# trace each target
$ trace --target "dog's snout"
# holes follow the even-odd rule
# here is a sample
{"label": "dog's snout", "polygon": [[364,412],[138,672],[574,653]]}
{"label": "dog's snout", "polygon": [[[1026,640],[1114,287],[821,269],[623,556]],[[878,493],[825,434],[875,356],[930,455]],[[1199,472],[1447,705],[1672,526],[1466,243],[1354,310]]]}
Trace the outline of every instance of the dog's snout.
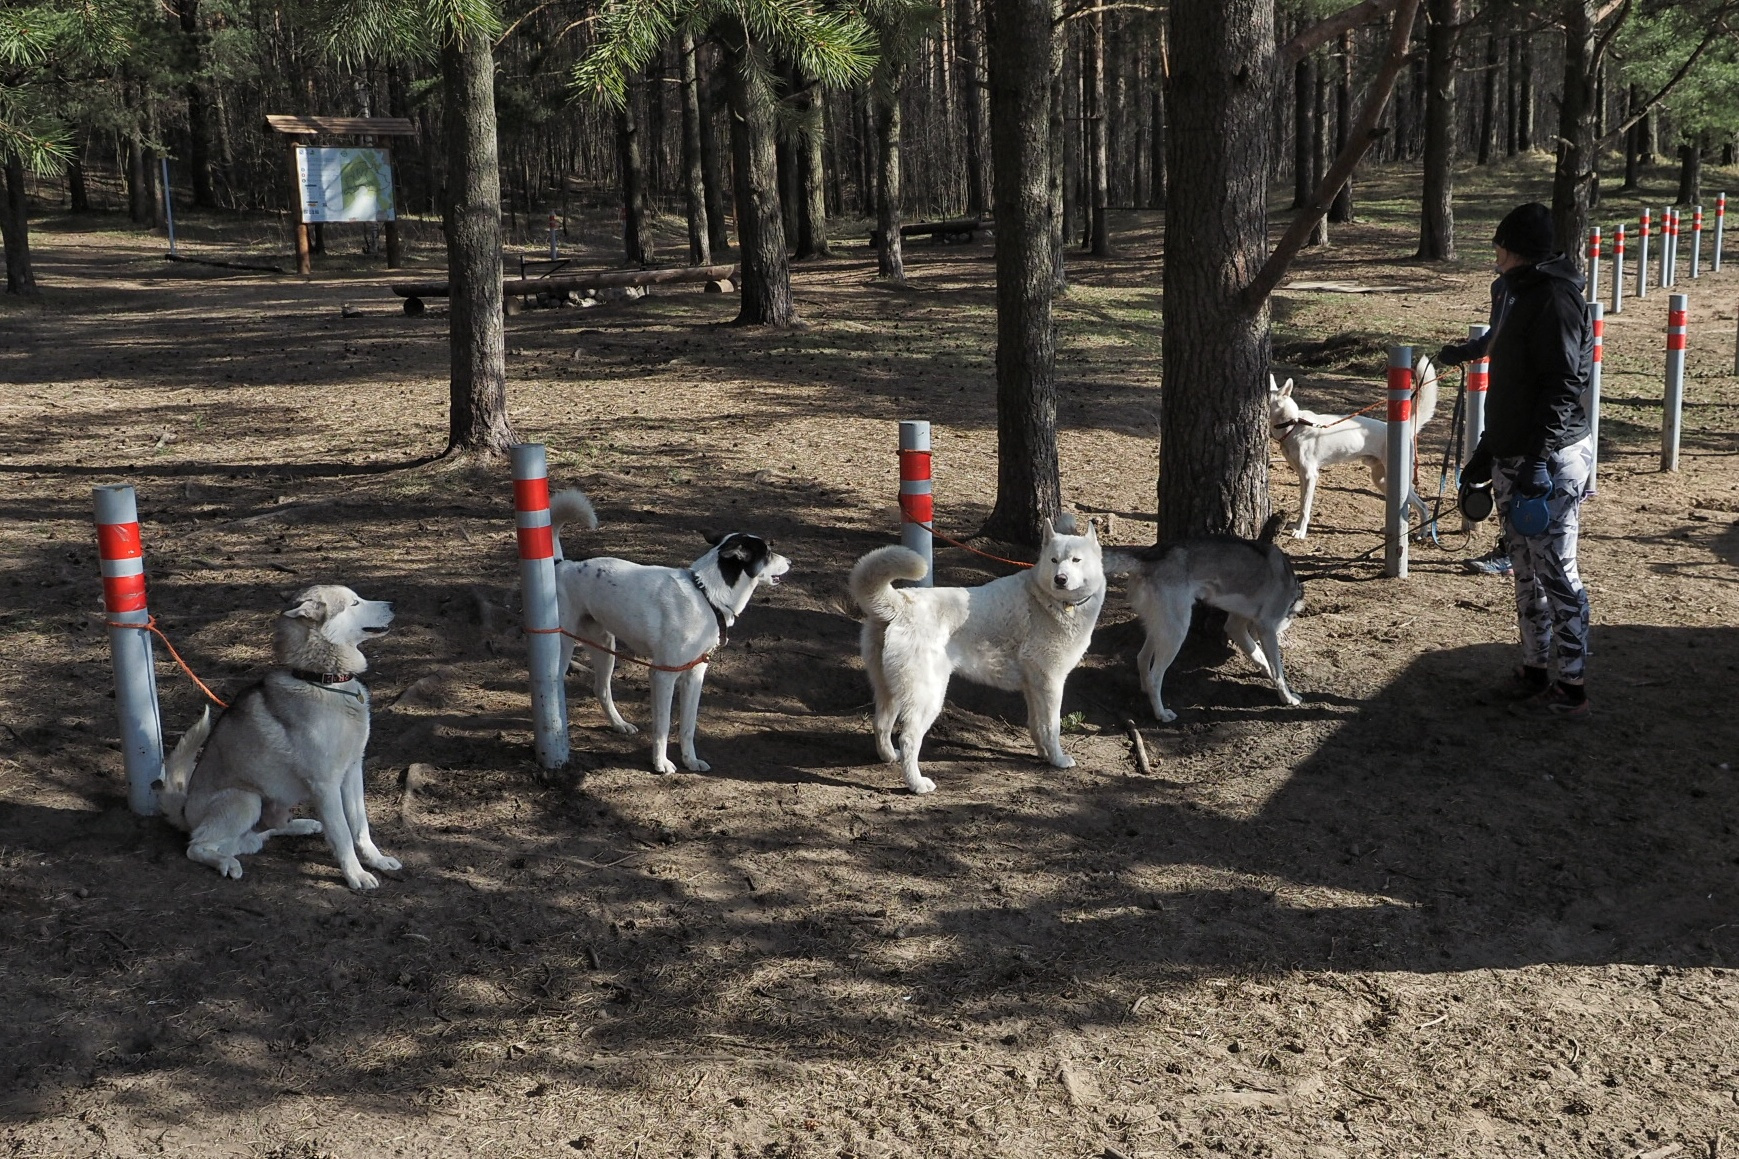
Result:
{"label": "dog's snout", "polygon": [[1059,572],[1054,575],[1053,580],[1054,585],[1060,589],[1068,588],[1069,578],[1067,574],[1063,572]]}

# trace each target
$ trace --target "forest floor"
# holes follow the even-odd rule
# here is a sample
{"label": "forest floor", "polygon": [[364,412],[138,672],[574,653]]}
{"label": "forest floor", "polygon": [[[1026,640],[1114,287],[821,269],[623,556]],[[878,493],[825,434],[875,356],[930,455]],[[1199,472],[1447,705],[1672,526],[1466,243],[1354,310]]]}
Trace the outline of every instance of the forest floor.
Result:
{"label": "forest floor", "polygon": [[[321,256],[313,280],[163,262],[161,241],[97,218],[41,217],[34,239],[43,299],[0,307],[0,562],[0,995],[0,1152],[38,1156],[1184,1156],[1714,1156],[1739,1143],[1739,726],[1739,382],[1731,374],[1739,269],[1683,281],[1692,314],[1682,471],[1658,472],[1666,295],[1656,290],[1608,321],[1600,492],[1584,508],[1583,564],[1595,606],[1594,715],[1578,723],[1518,721],[1489,696],[1515,656],[1510,583],[1461,573],[1492,532],[1416,546],[1409,580],[1380,578],[1380,498],[1356,467],[1328,473],[1310,540],[1287,540],[1308,591],[1285,658],[1303,705],[1288,709],[1239,657],[1186,655],[1167,684],[1176,724],[1151,720],[1131,666],[1139,629],[1117,593],[1068,692],[1070,771],[1034,759],[1017,697],[958,684],[924,754],[939,791],[919,800],[875,757],[845,575],[858,554],[896,538],[895,420],[933,421],[939,528],[969,535],[988,511],[996,478],[991,245],[908,247],[908,286],[877,285],[861,233],[843,228],[838,256],[793,272],[804,328],[775,333],[731,329],[735,299],[679,287],[631,304],[529,311],[508,321],[510,393],[516,431],[549,444],[554,484],[587,487],[603,521],[567,548],[675,565],[700,555],[709,528],[766,532],[794,562],[786,583],[759,596],[708,675],[699,742],[712,773],[653,776],[644,739],[613,734],[574,676],[572,773],[541,779],[532,759],[506,467],[445,464],[446,312],[404,317],[375,258]],[[277,839],[232,882],[182,857],[184,836],[125,808],[88,488],[122,480],[138,487],[153,610],[191,664],[223,695],[261,671],[273,615],[299,586],[335,580],[398,606],[395,630],[372,646],[369,802],[377,841],[406,864],[374,893],[351,893],[318,839]],[[1360,216],[1291,275],[1381,288],[1366,295],[1281,289],[1275,340],[1307,406],[1348,411],[1379,398],[1387,343],[1435,348],[1486,315],[1491,223],[1512,203],[1547,191],[1540,161],[1462,179],[1458,263],[1416,264],[1412,174],[1382,171],[1359,187]],[[1067,503],[1114,515],[1113,542],[1151,541],[1159,364],[1159,215],[1118,213],[1118,258],[1069,257],[1072,290],[1058,306],[1062,476]],[[281,262],[274,228],[184,222],[189,253]],[[158,676],[171,735],[195,719],[201,698],[166,664]],[[1432,498],[1454,389],[1427,430],[1420,488]],[[977,584],[1002,568],[944,549],[941,580]],[[618,698],[644,722],[644,676],[622,670]],[[1122,723],[1140,721],[1155,773],[1140,776]],[[1275,457],[1274,504],[1296,507],[1296,480]]]}

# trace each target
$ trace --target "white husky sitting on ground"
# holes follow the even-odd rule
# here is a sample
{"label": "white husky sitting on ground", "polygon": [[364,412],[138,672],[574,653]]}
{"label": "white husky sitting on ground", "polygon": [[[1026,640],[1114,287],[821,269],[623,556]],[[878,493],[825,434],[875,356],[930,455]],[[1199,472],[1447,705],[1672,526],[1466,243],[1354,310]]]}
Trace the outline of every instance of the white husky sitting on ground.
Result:
{"label": "white husky sitting on ground", "polygon": [[[258,852],[271,836],[324,834],[351,889],[373,889],[380,882],[361,866],[398,871],[401,862],[382,853],[371,840],[365,805],[362,762],[369,733],[369,697],[357,676],[369,665],[357,646],[365,639],[385,632],[393,617],[390,603],[363,600],[348,587],[308,587],[278,618],[273,651],[281,667],[239,694],[214,723],[209,708],[174,748],[158,786],[159,803],[169,822],[192,833],[186,856],[237,880],[244,874],[238,856]],[[319,819],[290,819],[291,809],[310,801]]]}
{"label": "white husky sitting on ground", "polygon": [[[878,753],[885,762],[901,761],[906,785],[918,795],[934,791],[935,783],[920,772],[918,757],[923,738],[942,710],[949,678],[956,672],[978,683],[1025,694],[1030,732],[1040,754],[1061,769],[1075,764],[1060,744],[1062,694],[1065,679],[1085,653],[1106,595],[1100,545],[1094,527],[1085,535],[1059,534],[1047,520],[1039,559],[1031,569],[972,588],[893,588],[894,579],[921,580],[928,570],[921,556],[901,546],[882,547],[861,557],[850,575],[850,590],[867,617],[862,630],[862,655],[875,698],[875,729]],[[898,749],[892,740],[896,725],[901,730]]]}
{"label": "white husky sitting on ground", "polygon": [[575,488],[551,497],[551,516],[555,530],[556,581],[562,640],[561,673],[567,673],[579,637],[601,647],[586,646],[597,696],[613,729],[629,735],[639,730],[620,716],[611,693],[616,648],[650,661],[654,772],[673,773],[677,770],[667,756],[674,692],[681,685],[680,751],[685,768],[705,773],[711,767],[697,757],[694,746],[699,700],[710,653],[726,643],[726,632],[744,612],[760,581],[775,586],[791,565],[764,537],[738,532],[706,537],[713,547],[686,568],[646,566],[609,556],[576,562],[565,560],[559,533],[564,524],[578,523],[595,530],[598,522],[588,498]]}
{"label": "white husky sitting on ground", "polygon": [[[1377,490],[1382,491],[1386,483],[1387,421],[1364,413],[1349,416],[1323,415],[1300,408],[1293,396],[1294,381],[1289,378],[1282,387],[1270,374],[1270,429],[1301,484],[1300,514],[1292,533],[1299,540],[1307,537],[1319,473],[1322,467],[1361,460],[1367,463]],[[1418,431],[1434,417],[1438,391],[1438,375],[1429,357],[1420,356],[1415,368],[1415,392],[1411,423],[1416,447]],[[1429,517],[1429,510],[1415,490],[1409,486],[1408,505],[1422,517]]]}

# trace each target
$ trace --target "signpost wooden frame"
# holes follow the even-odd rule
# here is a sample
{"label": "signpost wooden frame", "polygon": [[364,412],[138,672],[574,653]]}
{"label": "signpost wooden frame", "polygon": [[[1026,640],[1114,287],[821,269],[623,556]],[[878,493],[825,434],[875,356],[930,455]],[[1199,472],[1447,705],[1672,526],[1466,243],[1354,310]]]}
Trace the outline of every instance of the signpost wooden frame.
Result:
{"label": "signpost wooden frame", "polygon": [[[312,274],[311,248],[308,225],[302,214],[299,173],[295,149],[308,143],[293,138],[312,138],[320,135],[366,137],[414,136],[418,130],[410,119],[399,117],[356,117],[268,114],[266,120],[272,130],[292,137],[290,160],[292,187],[298,191],[292,200],[297,212],[295,243],[298,275]],[[394,269],[400,267],[401,251],[396,219],[384,222],[387,268]],[[392,151],[387,148],[389,167],[394,175],[393,199],[397,205],[396,168],[393,164]]]}

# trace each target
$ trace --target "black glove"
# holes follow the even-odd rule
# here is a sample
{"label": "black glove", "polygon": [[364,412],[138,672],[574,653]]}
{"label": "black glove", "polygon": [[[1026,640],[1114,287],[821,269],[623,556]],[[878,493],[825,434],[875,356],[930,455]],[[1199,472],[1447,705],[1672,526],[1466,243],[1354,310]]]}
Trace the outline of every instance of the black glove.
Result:
{"label": "black glove", "polygon": [[1491,482],[1492,474],[1493,457],[1481,439],[1463,470],[1461,478],[1464,485],[1483,485]]}
{"label": "black glove", "polygon": [[1466,360],[1462,347],[1455,344],[1445,345],[1433,359],[1438,366],[1451,367],[1458,366]]}
{"label": "black glove", "polygon": [[1524,463],[1518,472],[1515,485],[1518,494],[1526,498],[1536,498],[1549,495],[1553,487],[1548,461],[1543,458],[1533,458]]}

